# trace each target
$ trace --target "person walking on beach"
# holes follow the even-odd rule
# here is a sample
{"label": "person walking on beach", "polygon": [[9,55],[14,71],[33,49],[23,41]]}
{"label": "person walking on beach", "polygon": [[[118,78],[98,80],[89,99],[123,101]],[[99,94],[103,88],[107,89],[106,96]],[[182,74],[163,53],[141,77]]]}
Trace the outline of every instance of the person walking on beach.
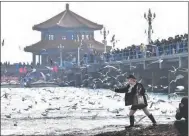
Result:
{"label": "person walking on beach", "polygon": [[132,75],[129,75],[127,78],[129,83],[126,87],[118,89],[114,89],[115,92],[120,93],[125,93],[125,106],[127,106],[132,105],[129,113],[130,123],[130,125],[125,127],[125,128],[129,128],[134,126],[134,114],[138,109],[141,110],[141,108],[144,112],[149,118],[152,122],[154,127],[155,125],[156,127],[156,121],[151,113],[148,111],[147,106],[148,106],[147,101],[145,94],[145,90],[142,84],[137,82],[136,78]]}

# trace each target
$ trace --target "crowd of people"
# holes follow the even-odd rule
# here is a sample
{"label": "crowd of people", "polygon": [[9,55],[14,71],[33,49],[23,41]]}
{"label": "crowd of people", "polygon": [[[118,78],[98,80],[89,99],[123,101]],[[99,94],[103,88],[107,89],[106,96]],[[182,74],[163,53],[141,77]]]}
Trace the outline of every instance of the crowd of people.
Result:
{"label": "crowd of people", "polygon": [[123,49],[114,49],[106,53],[102,54],[98,53],[94,53],[87,56],[88,55],[84,55],[84,62],[87,62],[88,59],[88,63],[92,63],[104,61],[108,62],[111,61],[125,60],[132,59],[136,59],[148,57],[159,56],[164,55],[168,55],[186,52],[188,52],[188,34],[183,34],[185,35],[177,35],[173,38],[174,37],[170,37],[166,40],[167,39],[162,39],[161,41],[158,39],[148,45],[140,44],[142,45],[135,45],[129,46]]}

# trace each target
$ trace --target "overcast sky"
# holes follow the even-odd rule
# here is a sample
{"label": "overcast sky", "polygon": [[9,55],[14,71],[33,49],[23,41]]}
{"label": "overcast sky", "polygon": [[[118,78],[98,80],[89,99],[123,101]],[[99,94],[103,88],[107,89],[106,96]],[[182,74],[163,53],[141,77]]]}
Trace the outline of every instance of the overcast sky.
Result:
{"label": "overcast sky", "polygon": [[[152,37],[153,40],[158,39],[166,38],[180,34],[188,33],[188,3],[184,2],[76,2],[69,2],[70,6],[70,10],[90,20],[99,24],[103,24],[110,32],[108,39],[109,42],[113,34],[115,34],[116,39],[121,41],[115,45],[119,48],[123,48],[132,44],[138,44],[147,42],[147,35],[144,33],[147,28],[147,22],[144,18],[144,12],[148,12],[149,7],[152,11],[156,13],[156,17],[153,22],[154,33]],[[31,53],[25,53],[23,50],[24,47],[35,43],[40,40],[40,32],[32,30],[32,26],[36,24],[40,23],[52,17],[65,10],[65,4],[67,3],[61,2],[2,2],[1,5],[1,41],[5,38],[5,46],[1,48],[1,61],[20,62],[31,62],[32,58]],[[103,38],[101,34],[100,36],[100,31],[95,31],[95,39],[101,42]],[[18,48],[21,47],[21,50]]]}

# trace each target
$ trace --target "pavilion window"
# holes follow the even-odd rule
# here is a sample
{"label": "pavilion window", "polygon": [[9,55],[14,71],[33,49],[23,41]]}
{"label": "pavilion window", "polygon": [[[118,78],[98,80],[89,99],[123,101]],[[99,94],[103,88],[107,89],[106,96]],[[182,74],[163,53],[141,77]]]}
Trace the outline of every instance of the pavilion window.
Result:
{"label": "pavilion window", "polygon": [[88,40],[89,39],[89,35],[86,35],[86,39]]}
{"label": "pavilion window", "polygon": [[93,48],[93,45],[91,44],[88,45],[90,46],[88,47]]}
{"label": "pavilion window", "polygon": [[62,40],[66,40],[66,36],[62,36]]}
{"label": "pavilion window", "polygon": [[74,35],[72,33],[72,41],[74,39]]}
{"label": "pavilion window", "polygon": [[89,40],[93,39],[92,38],[92,35],[90,33],[89,35]]}
{"label": "pavilion window", "polygon": [[83,35],[82,35],[82,39],[83,41],[85,36]]}
{"label": "pavilion window", "polygon": [[49,35],[47,33],[45,36],[45,40],[49,40]]}
{"label": "pavilion window", "polygon": [[81,40],[78,38],[80,38],[78,34],[77,37],[77,41]]}
{"label": "pavilion window", "polygon": [[49,40],[54,40],[54,35],[49,35]]}

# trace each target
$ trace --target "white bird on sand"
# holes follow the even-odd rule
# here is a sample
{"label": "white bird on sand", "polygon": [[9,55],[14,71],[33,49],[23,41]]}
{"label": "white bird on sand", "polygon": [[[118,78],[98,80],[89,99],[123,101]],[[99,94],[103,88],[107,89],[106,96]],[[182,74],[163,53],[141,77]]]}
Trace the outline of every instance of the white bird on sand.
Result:
{"label": "white bird on sand", "polygon": [[98,113],[94,115],[93,114],[92,119],[96,119],[99,113]]}
{"label": "white bird on sand", "polygon": [[4,116],[7,118],[11,118],[11,114],[7,115]]}
{"label": "white bird on sand", "polygon": [[40,114],[43,116],[47,116],[48,114],[48,112],[45,112]]}
{"label": "white bird on sand", "polygon": [[152,101],[150,107],[148,108],[153,108],[151,107],[155,104],[159,104],[161,102],[165,103],[165,101],[160,99],[156,100],[158,101]]}
{"label": "white bird on sand", "polygon": [[168,96],[169,100],[171,97],[175,99],[176,98],[179,96],[174,92],[175,93],[170,93]]}
{"label": "white bird on sand", "polygon": [[161,110],[162,114],[166,114],[167,112],[167,110]]}
{"label": "white bird on sand", "polygon": [[143,117],[139,119],[136,123],[137,124],[143,119],[147,116],[143,116]]}

